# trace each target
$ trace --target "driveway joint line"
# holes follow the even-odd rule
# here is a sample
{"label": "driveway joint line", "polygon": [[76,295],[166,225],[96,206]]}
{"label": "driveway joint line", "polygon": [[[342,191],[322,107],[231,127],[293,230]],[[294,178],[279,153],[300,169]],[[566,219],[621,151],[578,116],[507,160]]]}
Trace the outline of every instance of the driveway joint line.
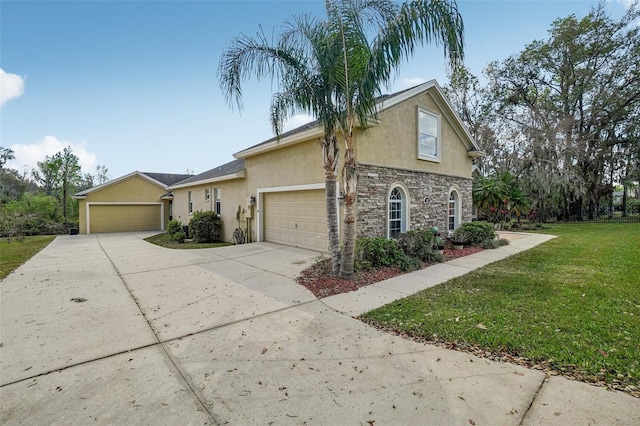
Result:
{"label": "driveway joint line", "polygon": [[197,335],[243,322],[268,315],[273,313],[277,313],[294,308],[319,301],[317,300],[312,300],[294,305],[252,316],[221,324],[194,332],[170,338],[162,341],[154,332],[156,342],[130,348],[95,358],[67,365],[66,366],[50,370],[6,383],[0,385],[0,388],[50,374],[56,372],[60,372],[75,367],[110,358],[127,353],[131,353],[140,350],[177,341],[187,337]]}
{"label": "driveway joint line", "polygon": [[163,345],[146,315],[139,304],[137,299],[133,294],[120,272],[107,252],[102,245],[100,239],[96,237],[98,244],[108,259],[123,285],[127,291],[145,320],[156,341],[160,346],[165,355],[174,367],[177,373],[204,410],[216,424],[220,423],[214,416],[205,403],[196,392],[194,388],[180,368],[176,364]]}

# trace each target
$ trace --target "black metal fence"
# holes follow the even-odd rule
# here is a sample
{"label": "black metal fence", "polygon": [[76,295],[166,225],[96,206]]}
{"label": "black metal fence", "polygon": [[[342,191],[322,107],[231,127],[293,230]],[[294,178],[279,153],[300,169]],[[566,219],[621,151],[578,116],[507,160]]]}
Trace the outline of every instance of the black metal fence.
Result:
{"label": "black metal fence", "polygon": [[588,216],[586,216],[581,220],[570,220],[565,222],[580,223],[640,223],[640,214],[629,214],[624,217],[618,214],[613,216],[607,215],[603,215],[595,217],[592,219],[588,219]]}

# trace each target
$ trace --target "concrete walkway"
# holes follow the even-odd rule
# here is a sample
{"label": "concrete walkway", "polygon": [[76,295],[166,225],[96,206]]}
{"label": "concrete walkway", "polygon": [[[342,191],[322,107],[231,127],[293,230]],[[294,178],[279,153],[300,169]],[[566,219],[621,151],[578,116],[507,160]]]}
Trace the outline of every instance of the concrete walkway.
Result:
{"label": "concrete walkway", "polygon": [[363,313],[380,307],[399,299],[466,274],[476,269],[533,247],[555,238],[551,235],[507,232],[500,232],[500,237],[509,240],[509,244],[492,250],[486,250],[444,263],[438,264],[361,288],[354,292],[340,294],[322,299],[324,303],[336,310],[356,318]]}
{"label": "concrete walkway", "polygon": [[144,242],[145,233],[58,237],[53,243],[0,283],[0,424],[54,424],[365,424],[509,424],[640,424],[640,399],[562,378],[546,379],[543,373],[518,366],[481,359],[468,354],[413,342],[373,329],[351,316],[500,258],[542,243],[546,237],[514,234],[510,246],[462,259],[380,283],[370,297],[361,291],[319,300],[294,282],[296,275],[314,261],[318,253],[265,243],[201,250],[167,250]]}

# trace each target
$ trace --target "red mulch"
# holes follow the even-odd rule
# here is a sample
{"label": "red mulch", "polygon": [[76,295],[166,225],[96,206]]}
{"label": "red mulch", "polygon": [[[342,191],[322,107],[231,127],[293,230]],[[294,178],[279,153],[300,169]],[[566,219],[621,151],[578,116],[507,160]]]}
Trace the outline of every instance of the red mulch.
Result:
{"label": "red mulch", "polygon": [[[317,298],[322,298],[337,294],[353,291],[365,286],[403,274],[405,273],[398,268],[384,267],[376,269],[358,271],[352,279],[343,279],[331,274],[330,259],[325,259],[314,264],[301,272],[300,276],[297,278],[297,282],[304,286],[314,294]],[[445,262],[482,251],[484,249],[477,247],[469,247],[461,250],[445,249],[443,257]],[[433,265],[425,262],[424,267]]]}

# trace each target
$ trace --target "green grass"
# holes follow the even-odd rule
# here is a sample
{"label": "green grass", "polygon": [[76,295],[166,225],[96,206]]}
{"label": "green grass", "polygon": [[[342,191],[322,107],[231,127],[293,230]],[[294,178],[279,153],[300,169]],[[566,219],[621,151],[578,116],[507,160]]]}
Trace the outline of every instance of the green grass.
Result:
{"label": "green grass", "polygon": [[173,241],[168,233],[158,234],[145,239],[145,241],[167,248],[174,249],[196,249],[213,248],[227,246],[231,244],[223,242],[209,243],[200,243],[188,242],[180,243]]}
{"label": "green grass", "polygon": [[363,315],[362,319],[375,325],[429,341],[468,345],[495,353],[521,357],[527,363],[574,376],[584,380],[605,382],[611,386],[637,392],[640,385],[640,223],[627,224],[594,224],[552,225],[542,232],[559,236],[547,243]]}
{"label": "green grass", "polygon": [[56,236],[32,236],[26,238],[22,241],[13,240],[10,244],[6,238],[0,240],[0,279],[3,279],[49,244]]}

